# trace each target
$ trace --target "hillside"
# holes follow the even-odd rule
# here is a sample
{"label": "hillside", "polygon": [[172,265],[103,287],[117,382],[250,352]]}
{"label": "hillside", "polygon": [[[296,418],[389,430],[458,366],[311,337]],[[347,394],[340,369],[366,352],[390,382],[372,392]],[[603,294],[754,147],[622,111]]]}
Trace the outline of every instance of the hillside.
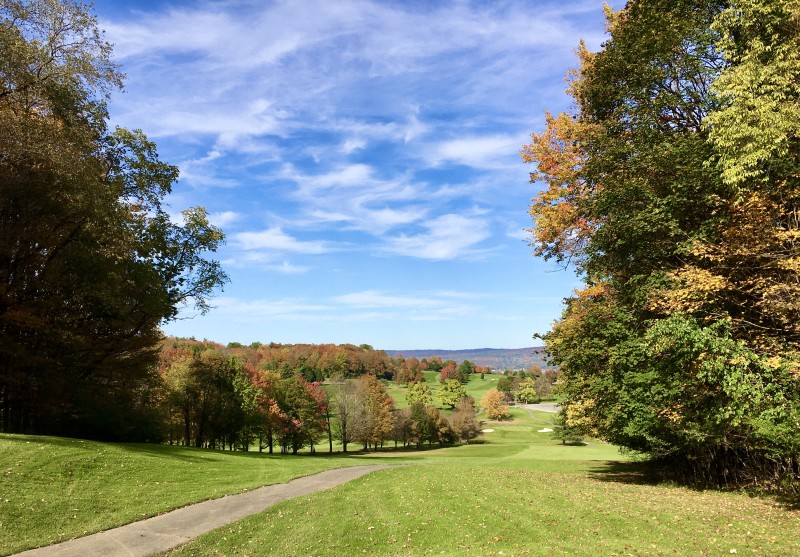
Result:
{"label": "hillside", "polygon": [[545,368],[549,367],[546,362],[546,357],[543,351],[543,347],[525,347],[527,348],[507,349],[484,348],[459,350],[386,350],[387,354],[393,357],[402,356],[406,358],[414,357],[419,359],[439,356],[444,360],[451,359],[459,363],[464,360],[468,360],[480,366],[489,366],[494,370],[517,369],[525,369],[535,364]]}

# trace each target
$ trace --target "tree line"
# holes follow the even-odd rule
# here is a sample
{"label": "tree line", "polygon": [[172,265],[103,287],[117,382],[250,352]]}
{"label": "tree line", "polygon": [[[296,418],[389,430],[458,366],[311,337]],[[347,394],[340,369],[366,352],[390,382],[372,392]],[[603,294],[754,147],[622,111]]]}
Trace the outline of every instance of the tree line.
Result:
{"label": "tree line", "polygon": [[569,93],[576,103],[573,113],[546,114],[546,127],[522,150],[523,159],[536,165],[530,180],[545,184],[531,205],[533,244],[538,255],[576,269],[586,284],[567,299],[562,317],[544,337],[552,361],[560,366],[565,426],[577,434],[596,436],[649,456],[680,480],[703,486],[749,485],[778,490],[800,490],[800,281],[800,31],[800,6],[791,0],[650,0],[628,3],[621,11],[606,10],[608,38],[597,53],[579,46],[579,66],[569,74]]}
{"label": "tree line", "polygon": [[167,339],[161,353],[159,372],[163,384],[157,410],[161,417],[161,427],[153,432],[166,442],[206,447],[248,451],[253,447],[261,451],[295,453],[307,446],[314,452],[317,444],[326,443],[332,452],[334,439],[346,453],[355,443],[361,450],[378,449],[388,442],[404,447],[432,444],[445,445],[470,441],[479,433],[474,402],[463,393],[452,405],[453,411],[449,419],[428,401],[415,401],[407,408],[397,410],[380,377],[392,379],[395,369],[407,368],[404,358],[390,358],[366,345],[253,345],[246,347],[236,344],[225,347],[215,343]]}

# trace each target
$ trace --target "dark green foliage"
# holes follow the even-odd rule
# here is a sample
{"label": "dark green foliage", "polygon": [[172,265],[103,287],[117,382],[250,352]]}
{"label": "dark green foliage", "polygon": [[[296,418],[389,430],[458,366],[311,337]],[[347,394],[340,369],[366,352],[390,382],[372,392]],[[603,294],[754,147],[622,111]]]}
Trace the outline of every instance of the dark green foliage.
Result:
{"label": "dark green foliage", "polygon": [[177,177],[177,168],[159,161],[155,147],[140,131],[106,130],[105,95],[121,85],[121,76],[110,59],[111,47],[102,40],[96,22],[85,6],[74,1],[7,1],[0,5],[0,228],[0,431],[49,433],[119,439],[160,439],[159,419],[150,408],[162,394],[155,368],[161,323],[175,317],[179,308],[192,299],[203,312],[213,289],[227,280],[218,263],[203,258],[204,252],[215,250],[223,238],[221,231],[209,225],[201,207],[184,211],[184,225],[174,225],[160,203]]}

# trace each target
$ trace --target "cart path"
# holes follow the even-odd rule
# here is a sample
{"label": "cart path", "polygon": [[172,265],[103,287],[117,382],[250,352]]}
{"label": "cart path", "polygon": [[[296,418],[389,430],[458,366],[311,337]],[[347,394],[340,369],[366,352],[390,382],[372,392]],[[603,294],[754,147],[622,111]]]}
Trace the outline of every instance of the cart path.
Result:
{"label": "cart path", "polygon": [[377,470],[389,468],[389,465],[372,465],[334,469],[296,479],[286,483],[262,487],[251,491],[194,504],[141,521],[72,540],[19,553],[16,557],[144,557],[166,551],[188,542],[202,534],[264,510],[281,501],[327,489],[355,479]]}

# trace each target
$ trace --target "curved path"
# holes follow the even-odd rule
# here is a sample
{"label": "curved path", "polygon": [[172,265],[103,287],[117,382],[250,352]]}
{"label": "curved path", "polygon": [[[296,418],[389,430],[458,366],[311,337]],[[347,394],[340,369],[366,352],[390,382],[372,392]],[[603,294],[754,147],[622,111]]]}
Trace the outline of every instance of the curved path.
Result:
{"label": "curved path", "polygon": [[202,534],[261,511],[284,500],[330,488],[365,475],[373,471],[390,467],[386,465],[373,465],[335,469],[296,479],[286,483],[267,486],[237,495],[232,495],[191,505],[141,521],[65,542],[19,553],[17,557],[109,557],[114,556],[143,557],[166,551],[183,544]]}

